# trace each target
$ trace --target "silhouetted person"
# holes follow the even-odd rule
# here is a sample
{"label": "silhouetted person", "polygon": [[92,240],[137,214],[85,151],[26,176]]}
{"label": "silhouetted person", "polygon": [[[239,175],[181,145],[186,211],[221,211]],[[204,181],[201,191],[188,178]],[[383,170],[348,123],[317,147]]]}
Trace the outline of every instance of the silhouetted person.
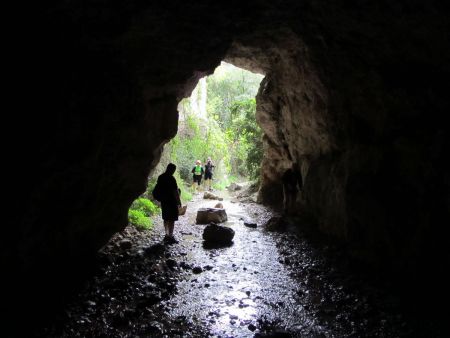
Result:
{"label": "silhouetted person", "polygon": [[302,188],[302,177],[297,165],[294,164],[293,166],[285,171],[282,177],[283,189],[283,208],[285,214],[292,214],[295,209],[298,191]]}
{"label": "silhouetted person", "polygon": [[160,203],[161,201],[162,216],[164,223],[165,230],[165,234],[164,241],[170,244],[179,242],[173,237],[174,226],[174,222],[178,220],[178,208],[181,207],[180,192],[177,185],[176,181],[173,175],[176,169],[176,165],[170,162],[167,167],[165,172],[158,177],[157,183],[161,192]]}
{"label": "silhouetted person", "polygon": [[214,166],[210,157],[208,157],[207,161],[204,167],[204,174],[205,184],[205,188],[210,191],[212,190],[211,186],[213,173],[213,168],[216,166]]}

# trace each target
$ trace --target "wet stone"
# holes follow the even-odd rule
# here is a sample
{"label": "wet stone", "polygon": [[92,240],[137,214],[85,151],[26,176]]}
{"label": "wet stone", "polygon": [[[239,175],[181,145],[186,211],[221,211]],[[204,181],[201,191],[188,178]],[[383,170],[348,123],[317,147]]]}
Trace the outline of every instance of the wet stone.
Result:
{"label": "wet stone", "polygon": [[247,227],[252,228],[257,228],[257,223],[249,221],[248,222],[244,221],[244,225]]}
{"label": "wet stone", "polygon": [[206,193],[205,191],[203,198],[206,199],[210,199],[222,201],[224,199],[212,193],[207,191]]}
{"label": "wet stone", "polygon": [[122,250],[128,250],[132,247],[132,243],[131,241],[127,239],[123,239],[123,240],[119,242],[119,245]]}
{"label": "wet stone", "polygon": [[194,274],[199,274],[203,272],[203,269],[201,267],[197,266],[192,269],[192,270]]}
{"label": "wet stone", "polygon": [[200,224],[219,223],[221,223],[227,221],[227,214],[225,210],[226,209],[218,208],[201,208],[197,210],[196,224]]}
{"label": "wet stone", "polygon": [[187,270],[192,269],[192,266],[189,264],[183,261],[179,263],[180,267]]}
{"label": "wet stone", "polygon": [[167,259],[166,261],[166,265],[171,269],[173,269],[178,265],[176,261],[173,259]]}
{"label": "wet stone", "polygon": [[231,243],[233,239],[235,234],[234,230],[228,227],[220,226],[216,224],[212,223],[205,227],[203,234],[203,238],[205,242],[210,243],[221,244],[226,245]]}

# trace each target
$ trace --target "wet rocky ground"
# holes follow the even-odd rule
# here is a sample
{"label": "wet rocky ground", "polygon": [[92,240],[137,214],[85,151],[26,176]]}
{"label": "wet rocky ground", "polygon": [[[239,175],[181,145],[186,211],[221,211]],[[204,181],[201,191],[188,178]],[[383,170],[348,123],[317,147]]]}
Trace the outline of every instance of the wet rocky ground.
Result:
{"label": "wet rocky ground", "polygon": [[[348,263],[337,246],[318,244],[306,234],[283,231],[267,231],[270,225],[264,226],[276,213],[245,198],[238,199],[234,196],[225,196],[223,203],[229,218],[225,224],[235,231],[233,245],[221,248],[210,248],[203,246],[202,233],[205,225],[195,225],[196,210],[201,207],[213,207],[217,201],[205,200],[199,194],[188,205],[188,211],[176,224],[175,234],[180,243],[172,245],[164,245],[162,223],[159,219],[152,232],[140,232],[131,227],[116,235],[99,254],[100,267],[97,273],[53,325],[38,334],[47,337],[393,337],[440,336],[440,331],[428,322],[419,324],[401,311],[398,299],[391,295],[388,287],[373,286],[365,279],[349,273]],[[277,219],[279,224],[288,226],[299,221],[298,219]],[[257,224],[256,228],[243,225],[244,221]]]}

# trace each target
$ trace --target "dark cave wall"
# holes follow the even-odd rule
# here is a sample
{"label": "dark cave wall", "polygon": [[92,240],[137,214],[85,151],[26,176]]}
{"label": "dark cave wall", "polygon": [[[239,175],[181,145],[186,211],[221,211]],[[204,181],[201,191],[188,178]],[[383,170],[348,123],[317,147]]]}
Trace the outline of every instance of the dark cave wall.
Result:
{"label": "dark cave wall", "polygon": [[[177,124],[176,101],[188,95],[199,78],[213,71],[222,59],[247,68],[264,72],[266,77],[258,95],[258,120],[266,133],[260,199],[267,203],[276,203],[280,198],[279,173],[295,161],[302,163],[305,186],[299,207],[314,217],[320,230],[350,244],[354,256],[373,263],[379,262],[416,271],[425,258],[436,255],[440,268],[448,265],[448,254],[445,250],[449,208],[448,127],[443,120],[449,109],[447,94],[449,69],[448,10],[438,1],[402,1],[394,3],[287,1],[250,1],[243,4],[199,1],[192,4],[176,1],[146,3],[131,1],[122,4],[110,2],[82,3],[68,1],[42,7],[25,19],[19,34],[11,86],[15,102],[12,126],[23,142],[10,142],[7,188],[9,216],[1,242],[2,255],[12,284],[26,276],[51,288],[67,269],[68,277],[77,270],[65,260],[83,265],[113,234],[126,226],[127,206],[144,190],[147,176],[159,159],[161,145],[175,135]],[[26,90],[21,79],[28,79]]]}
{"label": "dark cave wall", "polygon": [[[448,85],[448,24],[445,20],[444,9],[437,4],[413,2],[393,5],[381,4],[370,6],[366,4],[339,5],[331,3],[324,7],[305,2],[300,21],[286,24],[290,29],[268,28],[254,31],[236,39],[228,54],[229,61],[250,69],[262,68],[266,76],[257,97],[258,107],[257,118],[265,133],[265,157],[263,161],[260,200],[272,204],[281,204],[280,174],[294,162],[301,163],[305,186],[298,202],[299,210],[312,215],[321,231],[349,244],[350,253],[359,260],[398,271],[419,272],[414,267],[427,265],[439,270],[448,264],[448,255],[444,248],[447,231],[441,220],[449,220],[448,195],[448,167],[444,162],[445,151],[448,147],[448,131],[444,121],[449,107],[443,94]],[[440,263],[427,262],[425,258],[439,257]]]}

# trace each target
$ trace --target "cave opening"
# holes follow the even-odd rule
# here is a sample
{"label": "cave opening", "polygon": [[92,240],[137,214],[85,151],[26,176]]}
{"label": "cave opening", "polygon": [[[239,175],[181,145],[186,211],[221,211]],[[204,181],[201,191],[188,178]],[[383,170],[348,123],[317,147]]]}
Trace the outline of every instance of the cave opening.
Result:
{"label": "cave opening", "polygon": [[[24,35],[9,50],[15,53],[14,84],[28,78],[36,80],[27,94],[22,83],[12,87],[15,92],[12,117],[22,142],[15,142],[9,147],[6,201],[7,214],[1,248],[7,282],[6,313],[13,313],[15,327],[23,327],[23,309],[39,315],[43,304],[60,303],[75,280],[114,234],[123,235],[128,209],[133,200],[144,191],[149,173],[161,159],[161,146],[176,135],[179,99],[189,94],[199,78],[211,73],[221,59],[249,70],[265,70],[257,116],[264,133],[264,152],[258,201],[272,205],[280,201],[281,189],[277,173],[299,160],[305,177],[303,209],[310,212],[314,230],[346,248],[334,254],[359,263],[398,287],[412,303],[431,303],[423,311],[436,310],[448,294],[447,268],[450,262],[447,248],[449,209],[448,124],[444,122],[450,107],[447,92],[449,50],[448,45],[448,9],[436,2],[402,0],[394,5],[319,3],[312,1],[273,2],[262,0],[238,5],[233,2],[185,3],[178,1],[121,4],[61,2],[39,8],[22,26]],[[306,333],[295,322],[287,325],[302,335],[402,336],[404,332],[393,328],[409,327],[418,336],[431,336],[426,326],[419,328],[390,316],[350,286],[343,298],[306,288],[297,293],[316,315],[308,322],[318,324]],[[101,292],[82,301],[90,322],[94,313],[103,313],[111,336],[143,314],[140,292],[149,303],[162,298],[169,289],[155,296],[149,289],[160,280],[129,281],[127,275],[113,274],[107,269],[108,294]],[[123,238],[111,268],[135,258],[147,257],[145,263],[152,264],[154,251],[139,252]],[[284,264],[311,286],[318,280],[317,265],[296,265],[291,257],[283,257]],[[138,286],[137,298],[118,311],[114,300],[127,288]],[[242,322],[250,331],[276,326],[276,318],[248,323],[245,317]],[[177,265],[163,252],[161,270],[165,273]],[[95,325],[85,325],[85,312],[79,315],[86,336],[94,335]],[[204,282],[201,288],[214,290],[214,283]],[[366,327],[363,314],[374,313]],[[349,317],[336,309],[353,309]],[[145,309],[147,324],[155,318]],[[331,280],[336,281],[334,267],[330,267]],[[269,306],[282,310],[284,306],[276,302]],[[221,320],[237,320],[217,313]],[[109,308],[104,306],[106,298],[114,303]],[[28,58],[31,49],[39,52]],[[442,327],[446,319],[437,317]],[[226,303],[233,299],[217,299]],[[191,230],[185,229],[187,239]]]}
{"label": "cave opening", "polygon": [[[257,104],[256,97],[264,76],[260,74],[251,72],[222,61],[213,74],[200,78],[190,96],[182,99],[177,106],[179,117],[177,134],[164,147],[158,164],[150,174],[146,191],[131,204],[129,212],[129,223],[140,229],[150,229],[160,215],[159,204],[152,195],[158,176],[165,172],[168,163],[174,163],[177,168],[174,175],[181,192],[181,199],[183,203],[191,202],[193,195],[209,191],[210,195],[221,194],[226,190],[231,191],[245,187],[250,190],[255,201],[260,182],[260,171],[263,158],[263,133],[256,120]],[[201,173],[199,183],[193,181],[195,167],[199,167]],[[212,165],[211,173],[207,172],[207,165]]]}
{"label": "cave opening", "polygon": [[258,182],[263,154],[263,148],[262,141],[263,133],[256,120],[257,103],[256,97],[263,75],[256,74],[222,61],[211,75],[201,78],[189,97],[181,100],[178,105],[179,118],[177,135],[165,147],[160,162],[162,168],[156,168],[154,174],[163,170],[169,161],[177,165],[180,178],[184,186],[192,187],[192,169],[198,159],[203,167],[209,157],[214,166],[214,174],[211,182],[205,182],[204,176],[200,184],[202,190],[214,189],[221,190],[237,181],[249,181]]}

